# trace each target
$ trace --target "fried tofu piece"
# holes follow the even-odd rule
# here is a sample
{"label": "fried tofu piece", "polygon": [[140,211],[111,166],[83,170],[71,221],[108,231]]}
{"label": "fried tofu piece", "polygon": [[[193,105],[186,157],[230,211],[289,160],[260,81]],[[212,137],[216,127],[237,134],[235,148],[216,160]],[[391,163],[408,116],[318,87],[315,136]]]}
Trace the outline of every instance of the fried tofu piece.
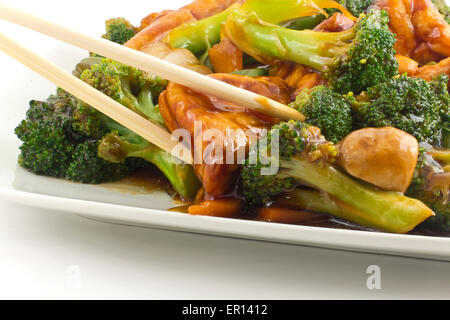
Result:
{"label": "fried tofu piece", "polygon": [[412,17],[412,22],[417,36],[427,43],[433,51],[445,57],[450,57],[450,25],[445,21],[443,17],[430,0],[412,0],[413,2],[414,11]]}
{"label": "fried tofu piece", "polygon": [[[196,172],[202,183],[206,193],[215,197],[230,194],[234,190],[240,167],[237,162],[240,154],[245,157],[248,152],[251,139],[245,132],[250,132],[255,135],[264,133],[264,129],[268,129],[280,120],[251,111],[229,102],[210,96],[198,93],[186,87],[171,82],[167,88],[161,95],[159,99],[159,106],[168,128],[172,132],[178,129],[186,129],[193,138],[192,145],[198,147],[198,142],[194,143],[196,131],[200,127],[203,133],[209,132],[218,132],[225,136],[228,130],[233,130],[234,134],[223,140],[203,141],[198,149],[193,152],[197,162],[194,166]],[[254,78],[230,74],[213,74],[211,77],[241,88],[257,93],[285,104],[291,101],[292,90],[281,78],[265,77]],[[227,151],[231,150],[233,158],[232,164],[226,164],[230,160]],[[200,158],[196,158],[196,153],[200,150],[204,155]]]}
{"label": "fried tofu piece", "polygon": [[[415,74],[414,76],[429,81],[438,76],[441,74],[445,74],[449,76],[450,78],[450,58],[447,58],[434,65],[427,65],[419,68]],[[449,90],[450,88],[450,81],[449,83]]]}
{"label": "fried tofu piece", "polygon": [[381,9],[385,9],[388,13],[390,18],[389,27],[392,32],[396,34],[397,41],[395,47],[397,54],[409,57],[418,44],[416,38],[416,34],[412,19],[413,14],[411,0],[380,0],[374,3]]}
{"label": "fried tofu piece", "polygon": [[396,55],[396,58],[399,64],[399,74],[402,74],[407,73],[408,76],[414,76],[417,71],[419,67],[419,66],[418,62],[408,57],[403,56],[399,55]]}

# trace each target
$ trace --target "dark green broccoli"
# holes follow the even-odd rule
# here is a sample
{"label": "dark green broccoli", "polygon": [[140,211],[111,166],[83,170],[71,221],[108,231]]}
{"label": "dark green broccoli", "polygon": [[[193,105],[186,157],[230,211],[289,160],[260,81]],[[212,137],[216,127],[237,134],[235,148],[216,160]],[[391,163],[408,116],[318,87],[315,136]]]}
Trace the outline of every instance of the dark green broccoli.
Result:
{"label": "dark green broccoli", "polygon": [[413,78],[403,75],[388,80],[368,89],[366,93],[357,98],[358,101],[353,104],[356,128],[371,127],[381,127],[392,126],[414,135],[421,142],[425,142],[438,147],[441,145],[443,127],[445,122],[443,120],[445,116],[449,114],[450,98],[447,88],[448,77],[445,74],[430,82],[417,78]]}
{"label": "dark green broccoli", "polygon": [[[80,104],[73,116],[77,121],[77,130],[86,134],[97,137],[101,140],[98,149],[99,156],[103,159],[116,164],[124,164],[131,159],[140,158],[157,166],[172,184],[173,188],[185,199],[193,199],[200,186],[192,166],[185,164],[174,158],[167,152],[160,149],[116,122],[106,117],[89,106]],[[165,87],[166,81],[122,64],[104,58],[100,64],[93,65],[81,73],[80,79],[147,119],[165,128],[165,123],[158,106],[154,103],[159,94]],[[107,128],[106,133],[98,128]]]}
{"label": "dark green broccoli", "polygon": [[297,97],[295,102],[290,105],[306,116],[306,122],[312,125],[320,128],[322,133],[328,141],[335,143],[339,142],[344,138],[352,131],[353,125],[352,110],[349,101],[341,95],[324,86],[319,86],[312,89],[303,90]]}
{"label": "dark green broccoli", "polygon": [[373,10],[369,13],[361,16],[355,26],[346,31],[329,33],[309,30],[296,31],[264,22],[254,13],[247,14],[240,12],[235,12],[231,14],[223,28],[226,36],[240,49],[263,63],[272,64],[280,60],[290,60],[324,72],[325,77],[334,91],[345,94],[352,91],[357,94],[398,74],[398,63],[395,57],[395,51],[393,47],[396,41],[395,36],[388,28],[389,17],[385,10]]}
{"label": "dark green broccoli", "polygon": [[450,7],[446,4],[445,0],[432,0],[433,3],[442,15],[447,22],[448,23],[450,24]]}
{"label": "dark green broccoli", "polygon": [[421,200],[431,208],[435,212],[435,216],[429,219],[424,223],[424,227],[440,233],[450,233],[450,174],[449,170],[450,160],[450,150],[437,150],[426,146],[421,149],[416,169],[411,184],[405,195]]}
{"label": "dark green broccoli", "polygon": [[[286,191],[293,190],[297,185],[302,184],[331,195],[336,199],[348,205],[354,209],[342,213],[340,217],[361,225],[392,232],[401,233],[407,232],[434,214],[431,210],[420,201],[407,197],[399,193],[384,191],[358,181],[335,168],[333,164],[338,152],[336,147],[322,136],[319,129],[299,122],[292,121],[274,126],[268,136],[268,143],[259,146],[259,150],[254,148],[250,153],[249,157],[241,172],[241,193],[250,205],[256,206],[270,203],[277,196]],[[278,163],[279,167],[278,173],[270,168],[277,168]]]}
{"label": "dark green broccoli", "polygon": [[98,156],[99,141],[92,139],[76,146],[72,154],[72,160],[67,168],[65,178],[75,182],[97,184],[116,181],[138,170],[149,166],[148,162],[138,159],[130,159],[127,161],[119,164],[106,161]]}
{"label": "dark green broccoli", "polygon": [[123,18],[113,18],[106,21],[105,24],[106,34],[102,37],[111,41],[122,45],[126,43],[130,39],[136,35],[137,29],[127,20]]}
{"label": "dark green broccoli", "polygon": [[102,92],[133,111],[145,117],[162,126],[165,126],[164,120],[161,115],[158,107],[155,103],[159,95],[166,87],[167,81],[157,77],[109,59],[102,59],[101,63],[92,65],[89,69],[85,69],[80,75],[80,79]]}
{"label": "dark green broccoli", "polygon": [[[374,0],[336,0],[336,3],[337,2],[344,6],[353,16],[358,17],[362,14],[367,12],[368,8],[374,3]],[[326,9],[326,11],[330,14],[337,12],[335,9]]]}
{"label": "dark green broccoli", "polygon": [[124,164],[112,164],[98,157],[95,148],[98,143],[95,139],[76,130],[76,121],[72,116],[80,104],[76,98],[59,88],[56,95],[52,95],[45,101],[31,101],[27,116],[15,130],[16,135],[23,143],[20,148],[21,152],[18,161],[20,165],[36,174],[68,179],[73,181],[93,184],[118,180],[133,171],[134,168]]}

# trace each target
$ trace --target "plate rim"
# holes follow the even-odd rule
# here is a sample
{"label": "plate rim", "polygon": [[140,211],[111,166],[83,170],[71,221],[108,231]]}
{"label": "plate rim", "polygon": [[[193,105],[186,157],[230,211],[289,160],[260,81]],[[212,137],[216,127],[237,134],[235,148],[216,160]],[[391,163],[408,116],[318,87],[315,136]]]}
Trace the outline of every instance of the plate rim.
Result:
{"label": "plate rim", "polygon": [[322,248],[364,253],[369,253],[389,255],[444,261],[450,261],[450,238],[414,235],[403,235],[387,233],[293,225],[246,220],[204,216],[196,216],[175,212],[85,200],[27,192],[0,186],[0,198],[6,201],[37,208],[46,209],[85,216],[106,222],[124,224],[133,226],[224,237]]}

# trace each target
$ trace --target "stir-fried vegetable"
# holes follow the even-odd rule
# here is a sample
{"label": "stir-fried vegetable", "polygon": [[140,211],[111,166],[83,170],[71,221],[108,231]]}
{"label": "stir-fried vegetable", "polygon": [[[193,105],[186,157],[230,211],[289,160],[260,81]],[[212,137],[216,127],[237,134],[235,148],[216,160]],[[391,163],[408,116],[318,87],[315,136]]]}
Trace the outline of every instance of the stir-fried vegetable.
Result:
{"label": "stir-fried vegetable", "polygon": [[[242,176],[242,191],[248,203],[252,205],[259,205],[270,202],[271,199],[286,191],[290,191],[299,184],[303,184],[327,193],[355,209],[356,214],[351,210],[341,212],[341,217],[362,225],[392,232],[403,233],[407,232],[434,214],[432,210],[419,201],[394,192],[383,191],[356,181],[338,170],[333,166],[337,153],[336,147],[322,136],[318,128],[291,121],[287,123],[282,123],[272,128],[267,146],[267,152],[261,153],[268,155],[269,159],[263,159],[259,150],[256,165],[249,162],[243,167]],[[279,163],[279,172],[271,175],[263,175],[261,169],[272,167],[274,161]],[[279,150],[275,151],[278,147],[273,141],[279,141]],[[339,210],[335,210],[336,215]]]}
{"label": "stir-fried vegetable", "polygon": [[247,0],[243,6],[236,4],[218,14],[193,23],[183,25],[173,30],[166,36],[165,41],[175,48],[186,48],[195,53],[198,53],[219,42],[221,29],[222,25],[233,12],[237,11],[245,13],[255,12],[259,16],[265,21],[276,24],[296,18],[303,17],[324,13],[323,8],[337,8],[351,17],[351,15],[343,6],[336,2],[331,0]]}
{"label": "stir-fried vegetable", "polygon": [[335,33],[318,32],[309,30],[296,31],[280,27],[266,22],[254,13],[247,14],[235,11],[228,19],[224,27],[225,35],[243,51],[264,63],[269,64],[282,60],[288,60],[303,64],[323,72],[332,88],[341,93],[346,93],[350,92],[359,93],[370,87],[386,80],[398,73],[398,65],[393,47],[395,43],[395,35],[390,32],[387,26],[389,20],[386,11],[373,11],[366,16],[362,16],[354,27],[346,31]]}
{"label": "stir-fried vegetable", "polygon": [[[31,101],[27,116],[14,131],[22,142],[19,164],[34,173],[85,183],[100,183],[118,180],[151,165],[159,169],[182,198],[193,201],[187,210],[190,214],[253,219],[283,223],[326,224],[331,216],[368,228],[397,233],[406,233],[419,226],[424,231],[450,235],[450,82],[450,40],[449,9],[443,0],[408,0],[398,1],[364,0],[196,0],[182,9],[149,14],[137,28],[124,18],[108,19],[104,38],[288,105],[304,114],[307,122],[284,122],[212,96],[195,92],[189,88],[108,59],[91,54],[77,65],[72,74],[146,119],[171,132],[180,130],[191,135],[192,149],[197,162],[191,166],[180,162],[167,153],[61,89],[44,101]],[[202,151],[200,160],[194,152]],[[198,138],[205,140],[198,146]]]}

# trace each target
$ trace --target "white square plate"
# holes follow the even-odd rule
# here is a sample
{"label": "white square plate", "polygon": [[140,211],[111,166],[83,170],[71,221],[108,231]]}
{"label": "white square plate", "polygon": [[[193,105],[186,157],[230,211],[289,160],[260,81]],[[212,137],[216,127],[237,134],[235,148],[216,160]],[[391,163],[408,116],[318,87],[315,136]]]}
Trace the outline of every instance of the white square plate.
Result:
{"label": "white square plate", "polygon": [[[125,193],[109,188],[76,184],[60,180],[32,175],[16,165],[19,142],[13,133],[14,128],[24,116],[30,99],[44,99],[53,91],[55,86],[0,53],[0,67],[3,73],[12,76],[2,77],[0,89],[0,99],[3,113],[0,119],[0,140],[3,154],[0,158],[0,197],[6,200],[37,207],[84,215],[93,218],[131,225],[240,238],[355,251],[388,254],[450,261],[450,238],[446,238],[390,234],[382,233],[287,225],[241,220],[195,216],[164,210],[176,206],[166,194],[159,192],[153,194]],[[36,34],[19,30],[14,35],[21,35],[20,39],[38,52],[69,71],[86,53],[72,47],[61,44]],[[16,30],[8,24],[3,31]]]}

